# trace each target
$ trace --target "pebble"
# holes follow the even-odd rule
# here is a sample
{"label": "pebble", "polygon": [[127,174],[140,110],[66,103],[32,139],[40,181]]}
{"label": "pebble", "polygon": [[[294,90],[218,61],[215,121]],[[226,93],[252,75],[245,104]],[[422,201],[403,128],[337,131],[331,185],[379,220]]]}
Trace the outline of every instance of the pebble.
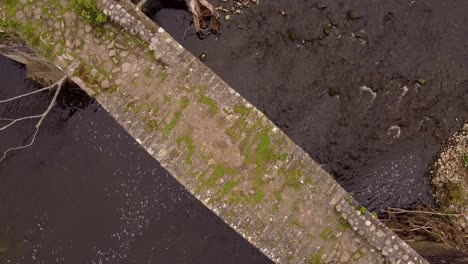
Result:
{"label": "pebble", "polygon": [[109,57],[113,57],[117,55],[115,54],[117,54],[115,49],[111,49],[113,50],[110,50],[108,55]]}
{"label": "pebble", "polygon": [[350,255],[346,250],[342,255],[341,254],[340,261],[343,263],[345,263],[349,261],[351,256]]}
{"label": "pebble", "polygon": [[125,74],[126,73],[130,70],[131,65],[127,62],[126,62],[122,64],[122,70]]}
{"label": "pebble", "polygon": [[110,86],[109,80],[105,79],[101,84],[101,87],[105,89],[109,88]]}
{"label": "pebble", "polygon": [[114,39],[113,42],[112,40],[106,48],[109,49],[113,49],[115,44],[115,43]]}

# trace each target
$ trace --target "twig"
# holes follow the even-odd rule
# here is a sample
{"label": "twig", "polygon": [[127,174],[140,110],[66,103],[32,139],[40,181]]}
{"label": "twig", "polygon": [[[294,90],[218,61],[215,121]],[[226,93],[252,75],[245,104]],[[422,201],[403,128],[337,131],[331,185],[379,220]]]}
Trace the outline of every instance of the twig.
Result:
{"label": "twig", "polygon": [[384,212],[396,214],[413,213],[427,214],[431,215],[450,216],[461,216],[464,214],[458,213],[453,213],[455,214],[448,213],[432,212],[428,211],[408,210],[397,208],[388,208],[388,210],[384,210]]}
{"label": "twig", "polygon": [[0,103],[11,101],[17,99],[43,91],[53,88],[55,85],[57,88],[52,99],[47,108],[42,114],[38,115],[30,116],[14,119],[2,118],[2,120],[7,120],[12,121],[0,129],[3,130],[7,128],[15,123],[19,121],[30,119],[39,118],[39,119],[35,126],[35,131],[29,143],[19,146],[10,148],[6,150],[3,154],[2,158],[0,158],[0,162],[4,160],[9,152],[12,151],[22,149],[29,147],[34,144],[37,135],[40,127],[43,121],[55,104],[56,100],[64,82],[68,78],[65,76],[58,81],[54,84],[48,87],[43,88],[36,91],[17,96],[6,100],[0,101]]}

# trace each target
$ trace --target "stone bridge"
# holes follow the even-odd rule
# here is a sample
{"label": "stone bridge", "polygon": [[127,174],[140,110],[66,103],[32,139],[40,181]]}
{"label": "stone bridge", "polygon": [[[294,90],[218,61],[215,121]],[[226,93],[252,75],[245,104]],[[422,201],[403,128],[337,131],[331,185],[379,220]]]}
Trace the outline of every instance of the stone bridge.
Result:
{"label": "stone bridge", "polygon": [[271,259],[278,263],[428,263],[423,258],[361,206],[326,172],[269,120],[173,39],[170,35],[151,21],[128,0],[71,1],[65,0],[0,0],[0,53],[28,65],[31,75],[47,82],[54,82],[65,74],[89,94],[97,99],[122,126],[190,192],[234,229]]}

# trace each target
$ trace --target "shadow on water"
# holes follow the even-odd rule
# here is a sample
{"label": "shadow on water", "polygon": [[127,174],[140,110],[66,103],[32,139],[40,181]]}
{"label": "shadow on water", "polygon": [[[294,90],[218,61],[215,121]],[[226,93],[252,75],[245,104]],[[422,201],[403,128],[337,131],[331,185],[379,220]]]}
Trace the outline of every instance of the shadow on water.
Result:
{"label": "shadow on water", "polygon": [[[35,142],[31,147],[13,152],[0,164],[0,263],[126,263],[271,263],[270,261],[193,197],[118,125],[99,104],[75,86],[68,84],[61,92],[56,105],[45,119]],[[0,56],[0,98],[6,98],[39,88],[38,84],[26,78],[23,67]],[[19,100],[0,107],[0,117],[16,117],[39,113],[46,108],[52,96],[52,92],[45,92],[32,97]],[[0,133],[0,150],[21,144],[29,138],[34,128],[34,121],[20,122]]]}
{"label": "shadow on water", "polygon": [[[206,52],[205,64],[266,115],[340,182],[342,186],[370,209],[382,209],[388,207],[409,207],[419,201],[432,202],[430,182],[425,176],[433,159],[444,142],[468,120],[468,51],[465,44],[468,33],[468,23],[465,12],[468,2],[431,0],[421,2],[360,0],[356,1],[325,1],[279,0],[275,1],[261,1],[239,15],[232,14],[227,22],[221,12],[222,28],[220,36],[210,36],[201,42],[191,31],[187,11],[168,8],[148,9],[147,15],[164,28],[179,42],[196,56]],[[150,0],[149,5],[156,5],[157,0]]]}

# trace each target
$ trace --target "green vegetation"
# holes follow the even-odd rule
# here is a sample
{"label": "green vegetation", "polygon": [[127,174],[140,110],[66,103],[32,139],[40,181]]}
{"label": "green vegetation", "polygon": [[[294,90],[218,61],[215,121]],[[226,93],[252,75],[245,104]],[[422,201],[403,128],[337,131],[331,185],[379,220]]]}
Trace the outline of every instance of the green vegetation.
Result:
{"label": "green vegetation", "polygon": [[265,192],[261,189],[257,189],[255,192],[253,199],[254,204],[255,203],[259,203],[262,202],[265,196]]}
{"label": "green vegetation", "polygon": [[95,27],[99,27],[103,25],[108,22],[108,17],[104,14],[101,11],[97,6],[97,1],[95,0],[72,0],[71,3],[71,7],[76,13],[78,15],[88,22],[91,26]]}
{"label": "green vegetation", "polygon": [[327,226],[320,232],[320,234],[319,235],[321,239],[326,240],[330,239],[332,235],[332,231],[331,227]]}
{"label": "green vegetation", "polygon": [[274,154],[270,138],[269,137],[268,132],[265,128],[257,137],[258,143],[256,150],[255,162],[257,166],[257,168],[261,168],[265,166],[265,164],[273,159]]}
{"label": "green vegetation", "polygon": [[164,70],[162,70],[158,72],[158,76],[161,82],[162,82],[166,81],[168,77],[168,73]]}
{"label": "green vegetation", "polygon": [[181,137],[180,137],[176,140],[177,144],[180,148],[181,144],[183,144],[187,146],[187,154],[185,160],[186,163],[190,165],[192,165],[192,161],[195,150],[195,147],[194,147],[192,138],[188,135],[186,135]]}
{"label": "green vegetation", "polygon": [[367,212],[367,208],[366,208],[362,206],[361,206],[359,210],[362,214],[366,214]]}
{"label": "green vegetation", "polygon": [[462,160],[464,168],[467,168],[468,170],[468,155],[466,155],[462,158],[464,159]]}
{"label": "green vegetation", "polygon": [[302,170],[297,169],[285,173],[285,182],[286,186],[290,187],[296,190],[298,190],[301,188],[302,184],[300,180],[303,176],[304,172],[303,174]]}
{"label": "green vegetation", "polygon": [[150,76],[151,78],[152,69],[151,68],[147,68],[144,72],[145,77],[149,78]]}
{"label": "green vegetation", "polygon": [[239,180],[229,180],[228,182],[224,184],[222,188],[216,195],[220,197],[223,197],[230,193],[239,182]]}
{"label": "green vegetation", "polygon": [[159,127],[158,121],[150,117],[146,117],[144,121],[145,121],[145,130],[148,132],[152,132],[156,131]]}
{"label": "green vegetation", "polygon": [[358,259],[359,259],[365,255],[364,252],[363,252],[360,250],[358,250],[355,254],[355,258]]}
{"label": "green vegetation", "polygon": [[167,124],[163,131],[165,136],[166,136],[173,130],[180,120],[181,116],[182,116],[182,112],[189,104],[189,100],[186,98],[184,98],[181,103],[181,106],[179,110],[175,112],[173,117],[169,123],[170,124]]}
{"label": "green vegetation", "polygon": [[313,256],[312,255],[308,261],[308,264],[320,264],[322,263],[321,259],[323,254],[321,250],[317,251]]}
{"label": "green vegetation", "polygon": [[250,113],[252,110],[253,109],[240,104],[238,104],[234,106],[233,109],[235,113],[243,115],[246,114]]}
{"label": "green vegetation", "polygon": [[211,113],[212,114],[216,114],[219,110],[219,109],[215,101],[211,98],[203,94],[201,94],[198,98],[197,102],[198,102],[201,104],[208,106]]}
{"label": "green vegetation", "polygon": [[1,242],[0,243],[0,254],[4,253],[8,250],[7,249],[6,245]]}
{"label": "green vegetation", "polygon": [[297,40],[297,34],[294,32],[290,32],[289,34],[289,38],[292,42],[293,41]]}
{"label": "green vegetation", "polygon": [[19,3],[19,0],[0,0],[0,3],[4,6],[6,14],[10,15],[8,16],[13,16],[15,15],[17,11],[17,7]]}
{"label": "green vegetation", "polygon": [[[16,21],[8,20],[0,20],[0,28],[11,33],[19,35],[21,39],[25,42],[27,46],[34,49],[49,61],[54,59],[55,55],[54,53],[55,46],[50,44],[45,44],[43,43],[48,37],[44,32],[42,28],[38,23],[29,21],[22,23]],[[64,45],[63,43],[59,43],[59,45]]]}
{"label": "green vegetation", "polygon": [[300,220],[294,219],[292,220],[291,221],[291,225],[294,227],[299,228],[303,228],[303,225],[298,221]]}
{"label": "green vegetation", "polygon": [[226,166],[220,165],[216,165],[212,173],[207,179],[203,179],[197,189],[195,193],[198,193],[205,188],[212,188],[216,187],[217,181],[222,177],[225,175],[231,175],[236,173],[238,172],[234,169]]}
{"label": "green vegetation", "polygon": [[338,221],[339,221],[340,227],[343,229],[350,229],[352,228],[348,221],[342,217],[340,217]]}
{"label": "green vegetation", "polygon": [[465,198],[466,194],[462,188],[463,187],[459,184],[455,183],[450,183],[446,184],[446,190],[448,191],[449,197],[449,203],[447,204],[462,205],[464,201],[464,196]]}

